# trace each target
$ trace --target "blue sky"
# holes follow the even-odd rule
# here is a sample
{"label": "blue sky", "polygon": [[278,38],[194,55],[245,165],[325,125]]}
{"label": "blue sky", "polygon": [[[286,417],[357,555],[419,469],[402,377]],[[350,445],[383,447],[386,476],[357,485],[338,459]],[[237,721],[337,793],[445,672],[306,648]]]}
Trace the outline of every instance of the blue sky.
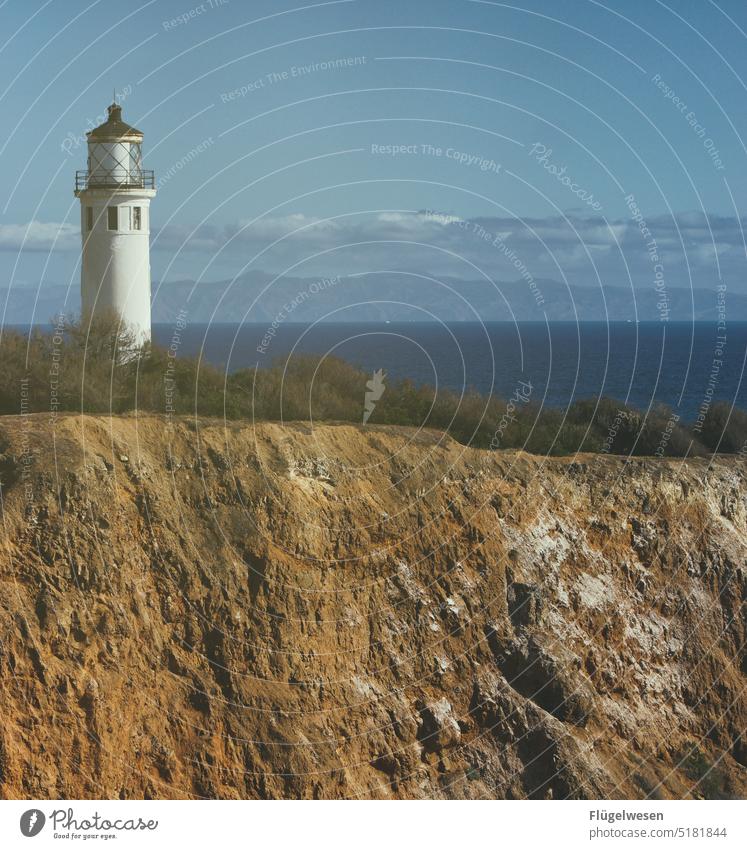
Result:
{"label": "blue sky", "polygon": [[[145,132],[144,160],[162,183],[152,208],[154,280],[224,279],[253,268],[303,275],[349,273],[389,267],[475,278],[482,272],[502,280],[519,277],[506,257],[509,247],[535,275],[583,284],[652,285],[651,239],[661,256],[668,286],[713,285],[721,277],[733,291],[747,292],[741,223],[747,190],[747,10],[739,0],[660,3],[655,0],[492,3],[461,0],[356,1],[316,3],[157,0],[147,3],[7,0],[0,4],[0,102],[5,126],[0,148],[0,270],[7,286],[77,282],[78,210],[72,191],[75,169],[85,167],[84,131],[99,122],[116,88],[127,120]],[[481,237],[474,220],[500,241]]]}

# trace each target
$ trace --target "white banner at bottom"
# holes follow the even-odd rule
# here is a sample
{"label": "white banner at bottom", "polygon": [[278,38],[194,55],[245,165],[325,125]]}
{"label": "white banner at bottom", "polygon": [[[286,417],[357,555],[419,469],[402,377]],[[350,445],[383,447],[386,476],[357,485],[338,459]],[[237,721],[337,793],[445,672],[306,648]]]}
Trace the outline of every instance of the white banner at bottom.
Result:
{"label": "white banner at bottom", "polygon": [[467,845],[506,847],[611,847],[651,846],[660,849],[695,847],[747,847],[747,802],[741,801],[400,801],[8,801],[0,803],[0,847],[85,845],[125,847],[226,847],[310,845],[349,849],[408,845],[433,847]]}

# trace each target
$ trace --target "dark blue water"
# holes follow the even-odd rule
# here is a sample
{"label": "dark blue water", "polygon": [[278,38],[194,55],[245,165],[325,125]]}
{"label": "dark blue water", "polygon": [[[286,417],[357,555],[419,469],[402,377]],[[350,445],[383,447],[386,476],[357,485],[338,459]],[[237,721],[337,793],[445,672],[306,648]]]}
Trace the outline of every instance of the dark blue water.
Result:
{"label": "dark blue water", "polygon": [[[645,410],[653,402],[665,402],[686,419],[694,418],[699,408],[710,400],[725,400],[747,410],[745,359],[747,351],[747,322],[731,323],[723,330],[710,323],[528,323],[505,323],[440,325],[419,323],[282,325],[268,341],[266,325],[193,325],[180,332],[179,353],[192,355],[201,352],[207,361],[232,371],[258,363],[263,367],[296,352],[338,356],[370,372],[383,368],[391,379],[409,378],[415,382],[461,391],[470,388],[508,398],[521,380],[532,383],[532,400],[559,408],[575,400],[608,396]],[[154,340],[167,347],[173,340],[174,327],[167,325],[154,326]]]}

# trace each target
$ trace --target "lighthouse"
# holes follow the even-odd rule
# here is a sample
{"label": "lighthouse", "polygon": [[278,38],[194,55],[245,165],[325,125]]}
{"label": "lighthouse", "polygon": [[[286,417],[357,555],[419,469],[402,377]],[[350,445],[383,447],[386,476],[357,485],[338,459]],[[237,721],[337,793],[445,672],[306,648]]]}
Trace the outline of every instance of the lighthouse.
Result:
{"label": "lighthouse", "polygon": [[139,343],[149,342],[151,334],[151,289],[149,247],[149,205],[156,193],[153,172],[142,169],[142,149],[143,133],[123,122],[121,106],[114,102],[107,108],[108,118],[104,123],[87,133],[88,162],[87,170],[76,172],[75,196],[80,199],[82,244],[81,277],[82,314],[87,317],[114,312],[134,333]]}

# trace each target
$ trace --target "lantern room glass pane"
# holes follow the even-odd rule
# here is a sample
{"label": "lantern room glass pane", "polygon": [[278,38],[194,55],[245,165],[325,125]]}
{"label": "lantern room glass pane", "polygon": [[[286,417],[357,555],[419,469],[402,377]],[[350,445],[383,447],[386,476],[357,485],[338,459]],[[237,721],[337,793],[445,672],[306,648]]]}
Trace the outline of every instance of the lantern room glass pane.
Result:
{"label": "lantern room glass pane", "polygon": [[89,143],[88,169],[89,173],[88,185],[110,186],[131,185],[142,186],[142,161],[141,144],[134,142],[113,141],[105,142]]}

